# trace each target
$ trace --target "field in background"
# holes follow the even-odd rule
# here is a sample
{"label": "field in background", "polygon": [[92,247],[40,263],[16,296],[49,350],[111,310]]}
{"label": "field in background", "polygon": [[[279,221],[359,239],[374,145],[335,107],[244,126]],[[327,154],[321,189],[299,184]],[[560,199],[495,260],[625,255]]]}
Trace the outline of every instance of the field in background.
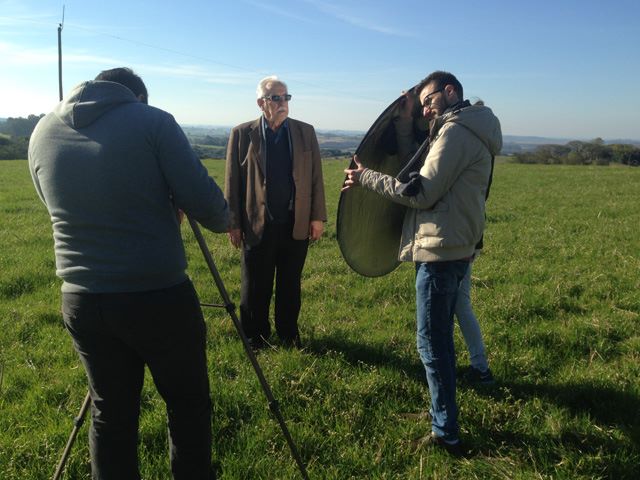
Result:
{"label": "field in background", "polygon": [[[485,252],[474,265],[473,302],[481,323],[497,385],[490,389],[458,385],[462,437],[476,452],[470,460],[455,460],[440,451],[416,448],[414,440],[428,433],[430,425],[419,415],[427,409],[429,395],[415,347],[413,269],[405,264],[388,276],[368,280],[350,271],[340,256],[335,233],[335,216],[345,160],[324,161],[329,217],[325,238],[311,246],[303,278],[303,304],[300,323],[305,349],[299,352],[275,347],[259,354],[259,360],[312,479],[543,478],[640,478],[640,327],[640,168],[537,166],[497,163],[489,205]],[[3,480],[46,479],[52,475],[86,391],[86,380],[59,314],[59,282],[55,277],[49,216],[34,192],[25,161],[0,162],[0,476]],[[221,479],[296,479],[300,476],[226,312],[207,308],[208,348],[213,406],[214,458]],[[163,404],[148,377],[143,394],[140,440],[142,478],[169,479]],[[223,235],[205,234],[231,298],[239,303],[239,256]],[[203,301],[220,301],[188,226],[183,225],[191,275]],[[89,478],[86,425],[73,448],[65,478]],[[455,331],[459,369],[468,363],[461,336]],[[222,184],[224,162],[206,161],[211,174]]]}

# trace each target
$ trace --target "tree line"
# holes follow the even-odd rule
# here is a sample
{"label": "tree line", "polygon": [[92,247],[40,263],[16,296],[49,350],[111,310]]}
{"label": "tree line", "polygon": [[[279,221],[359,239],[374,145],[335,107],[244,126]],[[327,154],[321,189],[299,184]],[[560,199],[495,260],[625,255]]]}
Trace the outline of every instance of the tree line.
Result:
{"label": "tree line", "polygon": [[39,120],[44,116],[44,114],[38,115],[31,114],[27,118],[19,117],[14,118],[10,117],[0,123],[0,133],[13,137],[30,137],[30,136]]}
{"label": "tree line", "polygon": [[15,118],[9,117],[4,121],[0,121],[0,160],[11,159],[26,159],[28,147],[29,138],[38,121],[45,115],[30,115],[26,118],[20,117]]}
{"label": "tree line", "polygon": [[640,166],[640,148],[629,144],[614,144],[606,145],[600,137],[589,142],[571,141],[564,145],[548,144],[538,146],[534,151],[518,153],[512,155],[516,162],[530,164],[556,164],[579,165],[607,165],[615,163],[633,166]]}
{"label": "tree line", "polygon": [[[534,151],[516,153],[512,156],[516,162],[530,164],[606,165],[613,163],[635,166],[640,166],[640,147],[628,144],[605,144],[602,138],[597,138],[589,142],[579,141],[571,141],[564,145],[550,144],[538,146]],[[40,115],[30,115],[26,118],[20,117],[15,118],[9,117],[4,121],[0,121],[0,160],[13,159],[27,159],[29,138],[37,123],[45,114]],[[198,156],[202,158],[224,158],[228,139],[228,135],[188,135],[189,140]],[[321,148],[321,154],[323,158],[329,157],[350,156],[351,152],[336,148]]]}

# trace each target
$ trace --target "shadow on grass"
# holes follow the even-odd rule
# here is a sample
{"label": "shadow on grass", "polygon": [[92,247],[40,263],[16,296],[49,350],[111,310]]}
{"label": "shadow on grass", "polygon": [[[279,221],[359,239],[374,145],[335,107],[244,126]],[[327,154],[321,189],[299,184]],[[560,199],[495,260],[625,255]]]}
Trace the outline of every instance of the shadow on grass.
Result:
{"label": "shadow on grass", "polygon": [[[601,425],[618,425],[627,433],[635,445],[640,448],[640,396],[631,392],[621,391],[607,386],[590,383],[545,384],[505,380],[498,383],[493,388],[477,387],[479,393],[493,398],[497,401],[503,401],[508,397],[513,397],[528,401],[535,397],[567,409],[574,415],[588,415]],[[317,355],[324,355],[332,351],[339,352],[348,363],[355,366],[361,363],[395,369],[404,373],[413,380],[426,384],[424,369],[416,352],[415,359],[408,358],[402,352],[396,351],[387,344],[369,344],[352,341],[336,334],[314,339],[305,345],[305,351]],[[459,385],[463,388],[475,388],[468,385]]]}
{"label": "shadow on grass", "polygon": [[305,344],[305,351],[322,356],[332,351],[339,352],[349,364],[356,366],[361,363],[395,369],[405,374],[411,379],[426,384],[425,373],[416,351],[415,358],[407,358],[402,352],[394,350],[388,343],[369,344],[360,342],[354,342],[346,338],[336,335],[330,335],[314,339]]}
{"label": "shadow on grass", "polygon": [[[624,448],[618,440],[589,433],[584,435],[571,431],[563,432],[558,439],[531,436],[505,428],[495,429],[490,426],[475,425],[472,429],[475,438],[472,443],[479,446],[478,454],[491,456],[504,447],[537,452],[541,463],[551,466],[562,461],[562,450],[579,455],[584,454],[596,457],[603,454],[609,458],[604,475],[610,478],[640,478],[630,474],[630,470],[640,469],[640,465],[632,459],[640,457],[640,397],[633,393],[621,391],[606,386],[589,383],[568,383],[556,385],[509,381],[497,383],[494,388],[478,387],[477,391],[498,401],[514,398],[529,401],[533,398],[539,398],[548,403],[566,408],[574,415],[588,415],[599,425],[614,425],[628,435],[633,447],[621,454],[620,450]],[[387,344],[375,344],[357,343],[336,334],[314,339],[305,345],[305,350],[312,354],[323,355],[333,351],[339,352],[348,363],[354,366],[363,363],[397,369],[403,372],[411,379],[426,385],[423,367],[418,357],[411,359]],[[597,474],[598,462],[594,462],[588,474]],[[460,385],[461,388],[475,388],[468,385]]]}
{"label": "shadow on grass", "polygon": [[529,401],[533,398],[539,398],[547,402],[567,409],[574,415],[589,415],[596,423],[604,425],[615,425],[627,434],[640,454],[640,397],[633,393],[621,391],[608,387],[591,383],[568,383],[555,385],[508,381],[498,383],[494,389],[478,388],[478,391],[498,401],[504,400],[509,396]]}
{"label": "shadow on grass", "polygon": [[[473,433],[464,439],[471,448],[471,458],[520,458],[531,465],[542,476],[553,478],[589,478],[638,479],[640,472],[640,453],[637,448],[625,448],[615,439],[591,433],[579,434],[573,431],[562,432],[558,437],[551,438],[546,435],[532,435],[502,427],[498,429],[491,425],[476,424],[469,430]],[[567,477],[567,469],[571,471]]]}

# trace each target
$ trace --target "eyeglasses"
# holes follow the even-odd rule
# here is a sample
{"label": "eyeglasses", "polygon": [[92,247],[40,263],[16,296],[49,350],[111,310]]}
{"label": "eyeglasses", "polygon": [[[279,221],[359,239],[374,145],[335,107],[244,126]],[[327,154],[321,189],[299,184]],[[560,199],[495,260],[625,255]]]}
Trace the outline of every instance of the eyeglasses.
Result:
{"label": "eyeglasses", "polygon": [[261,98],[274,102],[278,102],[283,101],[287,102],[291,100],[292,96],[291,94],[287,94],[283,95],[267,95]]}
{"label": "eyeglasses", "polygon": [[444,87],[440,89],[435,91],[431,93],[426,96],[425,97],[422,104],[423,108],[427,108],[431,106],[433,102],[433,96],[438,93],[444,91]]}

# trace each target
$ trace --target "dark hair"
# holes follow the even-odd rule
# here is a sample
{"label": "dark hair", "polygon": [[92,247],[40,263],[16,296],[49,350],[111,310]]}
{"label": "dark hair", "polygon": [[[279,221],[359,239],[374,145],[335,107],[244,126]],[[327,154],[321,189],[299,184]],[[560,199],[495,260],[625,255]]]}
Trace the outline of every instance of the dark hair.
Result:
{"label": "dark hair", "polygon": [[96,81],[109,81],[121,84],[131,90],[136,97],[143,96],[142,102],[147,103],[148,93],[145,85],[141,78],[134,73],[132,69],[124,67],[101,71],[95,78]]}
{"label": "dark hair", "polygon": [[416,94],[419,94],[429,83],[435,82],[436,90],[442,89],[447,85],[452,85],[458,96],[459,100],[463,100],[463,87],[456,77],[451,73],[443,71],[435,71],[419,82],[415,90]]}

